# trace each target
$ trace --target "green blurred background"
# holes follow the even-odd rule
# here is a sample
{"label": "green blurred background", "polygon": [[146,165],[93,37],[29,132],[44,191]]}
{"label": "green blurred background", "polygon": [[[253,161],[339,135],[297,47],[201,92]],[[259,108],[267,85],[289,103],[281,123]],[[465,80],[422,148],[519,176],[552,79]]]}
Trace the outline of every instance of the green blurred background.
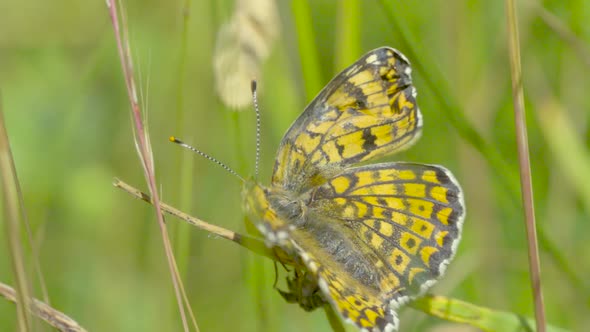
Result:
{"label": "green blurred background", "polygon": [[[111,186],[115,177],[148,191],[134,144],[128,100],[109,16],[104,1],[0,1],[0,87],[6,123],[29,218],[52,305],[92,331],[178,331],[181,325],[161,238],[152,207]],[[260,179],[268,184],[275,152],[284,132],[318,90],[336,73],[368,50],[385,45],[397,48],[410,58],[425,124],[423,136],[414,148],[386,159],[442,164],[453,171],[464,188],[468,212],[459,253],[433,292],[495,309],[533,316],[525,233],[520,197],[504,7],[503,1],[320,1],[308,2],[280,2],[278,6],[280,33],[272,45],[270,55],[261,65],[262,154]],[[255,117],[250,109],[238,113],[223,105],[214,88],[213,59],[217,33],[221,25],[232,18],[234,1],[192,0],[188,9],[183,9],[184,1],[124,1],[139,85],[144,93],[146,116],[163,200],[213,224],[244,233],[239,180],[213,164],[168,142],[168,135],[176,135],[230,165],[244,176],[254,173]],[[579,332],[589,325],[590,211],[589,111],[590,63],[590,6],[586,0],[530,2],[518,2],[525,91],[537,218],[541,235],[542,280],[549,323]],[[233,244],[167,216],[169,229],[192,307],[202,331],[330,331],[322,311],[308,313],[282,300],[273,287],[275,276],[272,263]],[[471,328],[435,319],[411,309],[401,310],[402,331],[473,331]],[[0,281],[14,285],[4,226],[0,230]],[[0,298],[0,331],[16,330],[16,306]],[[36,297],[42,297],[35,274],[31,271]],[[36,330],[52,330],[40,322]]]}

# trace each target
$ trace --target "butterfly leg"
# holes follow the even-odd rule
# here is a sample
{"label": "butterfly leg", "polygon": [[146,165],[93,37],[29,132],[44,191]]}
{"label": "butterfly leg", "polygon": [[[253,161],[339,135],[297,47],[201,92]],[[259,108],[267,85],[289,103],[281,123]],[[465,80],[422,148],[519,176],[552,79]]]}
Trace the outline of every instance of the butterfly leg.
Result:
{"label": "butterfly leg", "polygon": [[317,308],[322,306],[327,303],[322,296],[318,286],[312,275],[307,272],[303,272],[299,270],[295,270],[293,276],[286,278],[287,282],[288,291],[277,289],[278,291],[285,300],[290,303],[298,303],[305,311],[312,311]]}

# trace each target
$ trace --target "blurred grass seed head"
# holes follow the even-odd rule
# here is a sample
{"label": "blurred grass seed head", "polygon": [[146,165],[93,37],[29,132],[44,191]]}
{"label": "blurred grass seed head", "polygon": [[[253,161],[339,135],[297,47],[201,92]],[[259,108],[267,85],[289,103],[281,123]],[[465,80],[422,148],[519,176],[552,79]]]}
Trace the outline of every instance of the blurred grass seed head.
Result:
{"label": "blurred grass seed head", "polygon": [[235,110],[241,110],[250,105],[252,101],[252,97],[250,89],[250,82],[259,76],[261,64],[269,56],[274,40],[279,36],[279,21],[278,12],[274,0],[238,0],[233,14],[230,20],[222,25],[218,33],[213,60],[216,89],[219,96],[225,105]]}

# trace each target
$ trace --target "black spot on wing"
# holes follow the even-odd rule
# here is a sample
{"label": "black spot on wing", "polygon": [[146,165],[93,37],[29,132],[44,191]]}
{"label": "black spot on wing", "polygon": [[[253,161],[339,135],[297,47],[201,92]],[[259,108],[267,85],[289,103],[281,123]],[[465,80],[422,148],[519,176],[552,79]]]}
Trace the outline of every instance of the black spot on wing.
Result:
{"label": "black spot on wing", "polygon": [[336,147],[337,147],[338,153],[342,158],[343,154],[345,147],[344,145],[341,145],[337,143],[335,143]]}
{"label": "black spot on wing", "polygon": [[373,181],[373,183],[377,184],[384,181],[381,181],[381,177],[379,171],[377,170],[375,170],[371,172],[371,177]]}
{"label": "black spot on wing", "polygon": [[363,147],[362,145],[363,150],[366,150],[371,151],[377,148],[377,146],[375,143],[376,139],[377,141],[377,136],[373,135],[370,128],[366,128],[364,129],[363,130],[362,136],[363,142]]}
{"label": "black spot on wing", "polygon": [[347,81],[343,83],[342,88],[343,92],[344,92],[354,98],[356,102],[355,103],[354,107],[358,109],[365,109],[366,105],[367,97],[360,86],[349,81]]}
{"label": "black spot on wing", "polygon": [[324,134],[314,132],[309,130],[305,130],[305,131],[312,139],[322,135]]}

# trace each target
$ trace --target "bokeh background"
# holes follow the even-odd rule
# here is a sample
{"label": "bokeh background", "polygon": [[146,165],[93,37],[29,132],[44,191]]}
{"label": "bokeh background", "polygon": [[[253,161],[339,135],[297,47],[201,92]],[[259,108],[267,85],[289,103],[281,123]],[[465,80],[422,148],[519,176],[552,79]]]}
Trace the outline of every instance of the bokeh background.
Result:
{"label": "bokeh background", "polygon": [[[111,23],[104,1],[0,1],[0,89],[6,125],[51,304],[91,331],[181,331],[181,325],[158,226],[152,207],[111,186],[116,177],[147,191],[135,147],[128,101]],[[311,99],[333,75],[367,51],[384,44],[398,49],[409,56],[425,122],[423,137],[412,149],[386,159],[442,164],[453,171],[464,188],[468,213],[458,255],[432,293],[457,298],[479,305],[534,317],[528,271],[526,239],[520,196],[504,6],[503,1],[325,1],[277,2],[275,23],[240,37],[269,48],[246,56],[243,69],[227,70],[224,74],[258,73],[262,119],[261,181],[269,183],[274,156],[283,133]],[[220,59],[219,30],[234,18],[238,9],[268,11],[268,1],[239,1],[125,1],[124,7],[156,165],[157,179],[163,200],[209,222],[240,232],[246,231],[241,210],[240,181],[221,168],[168,142],[168,135],[176,135],[229,165],[245,177],[254,172],[255,118],[250,106],[238,113],[223,103],[215,86],[215,57],[226,69],[241,50],[228,52],[230,61]],[[536,211],[539,230],[543,288],[549,323],[578,332],[589,325],[590,222],[589,92],[590,82],[590,6],[586,0],[517,1]],[[322,311],[309,313],[283,301],[273,287],[275,276],[272,262],[231,243],[167,216],[167,223],[191,304],[202,331],[331,331]],[[401,314],[403,331],[474,331],[469,327],[448,323],[407,308]],[[0,281],[14,284],[4,226],[0,230]],[[16,330],[16,306],[0,298],[0,331]],[[249,85],[235,85],[229,94],[249,94]],[[37,276],[30,270],[36,297],[42,297]],[[37,323],[36,330],[51,331],[44,323]],[[27,265],[32,266],[31,250],[27,250]]]}

